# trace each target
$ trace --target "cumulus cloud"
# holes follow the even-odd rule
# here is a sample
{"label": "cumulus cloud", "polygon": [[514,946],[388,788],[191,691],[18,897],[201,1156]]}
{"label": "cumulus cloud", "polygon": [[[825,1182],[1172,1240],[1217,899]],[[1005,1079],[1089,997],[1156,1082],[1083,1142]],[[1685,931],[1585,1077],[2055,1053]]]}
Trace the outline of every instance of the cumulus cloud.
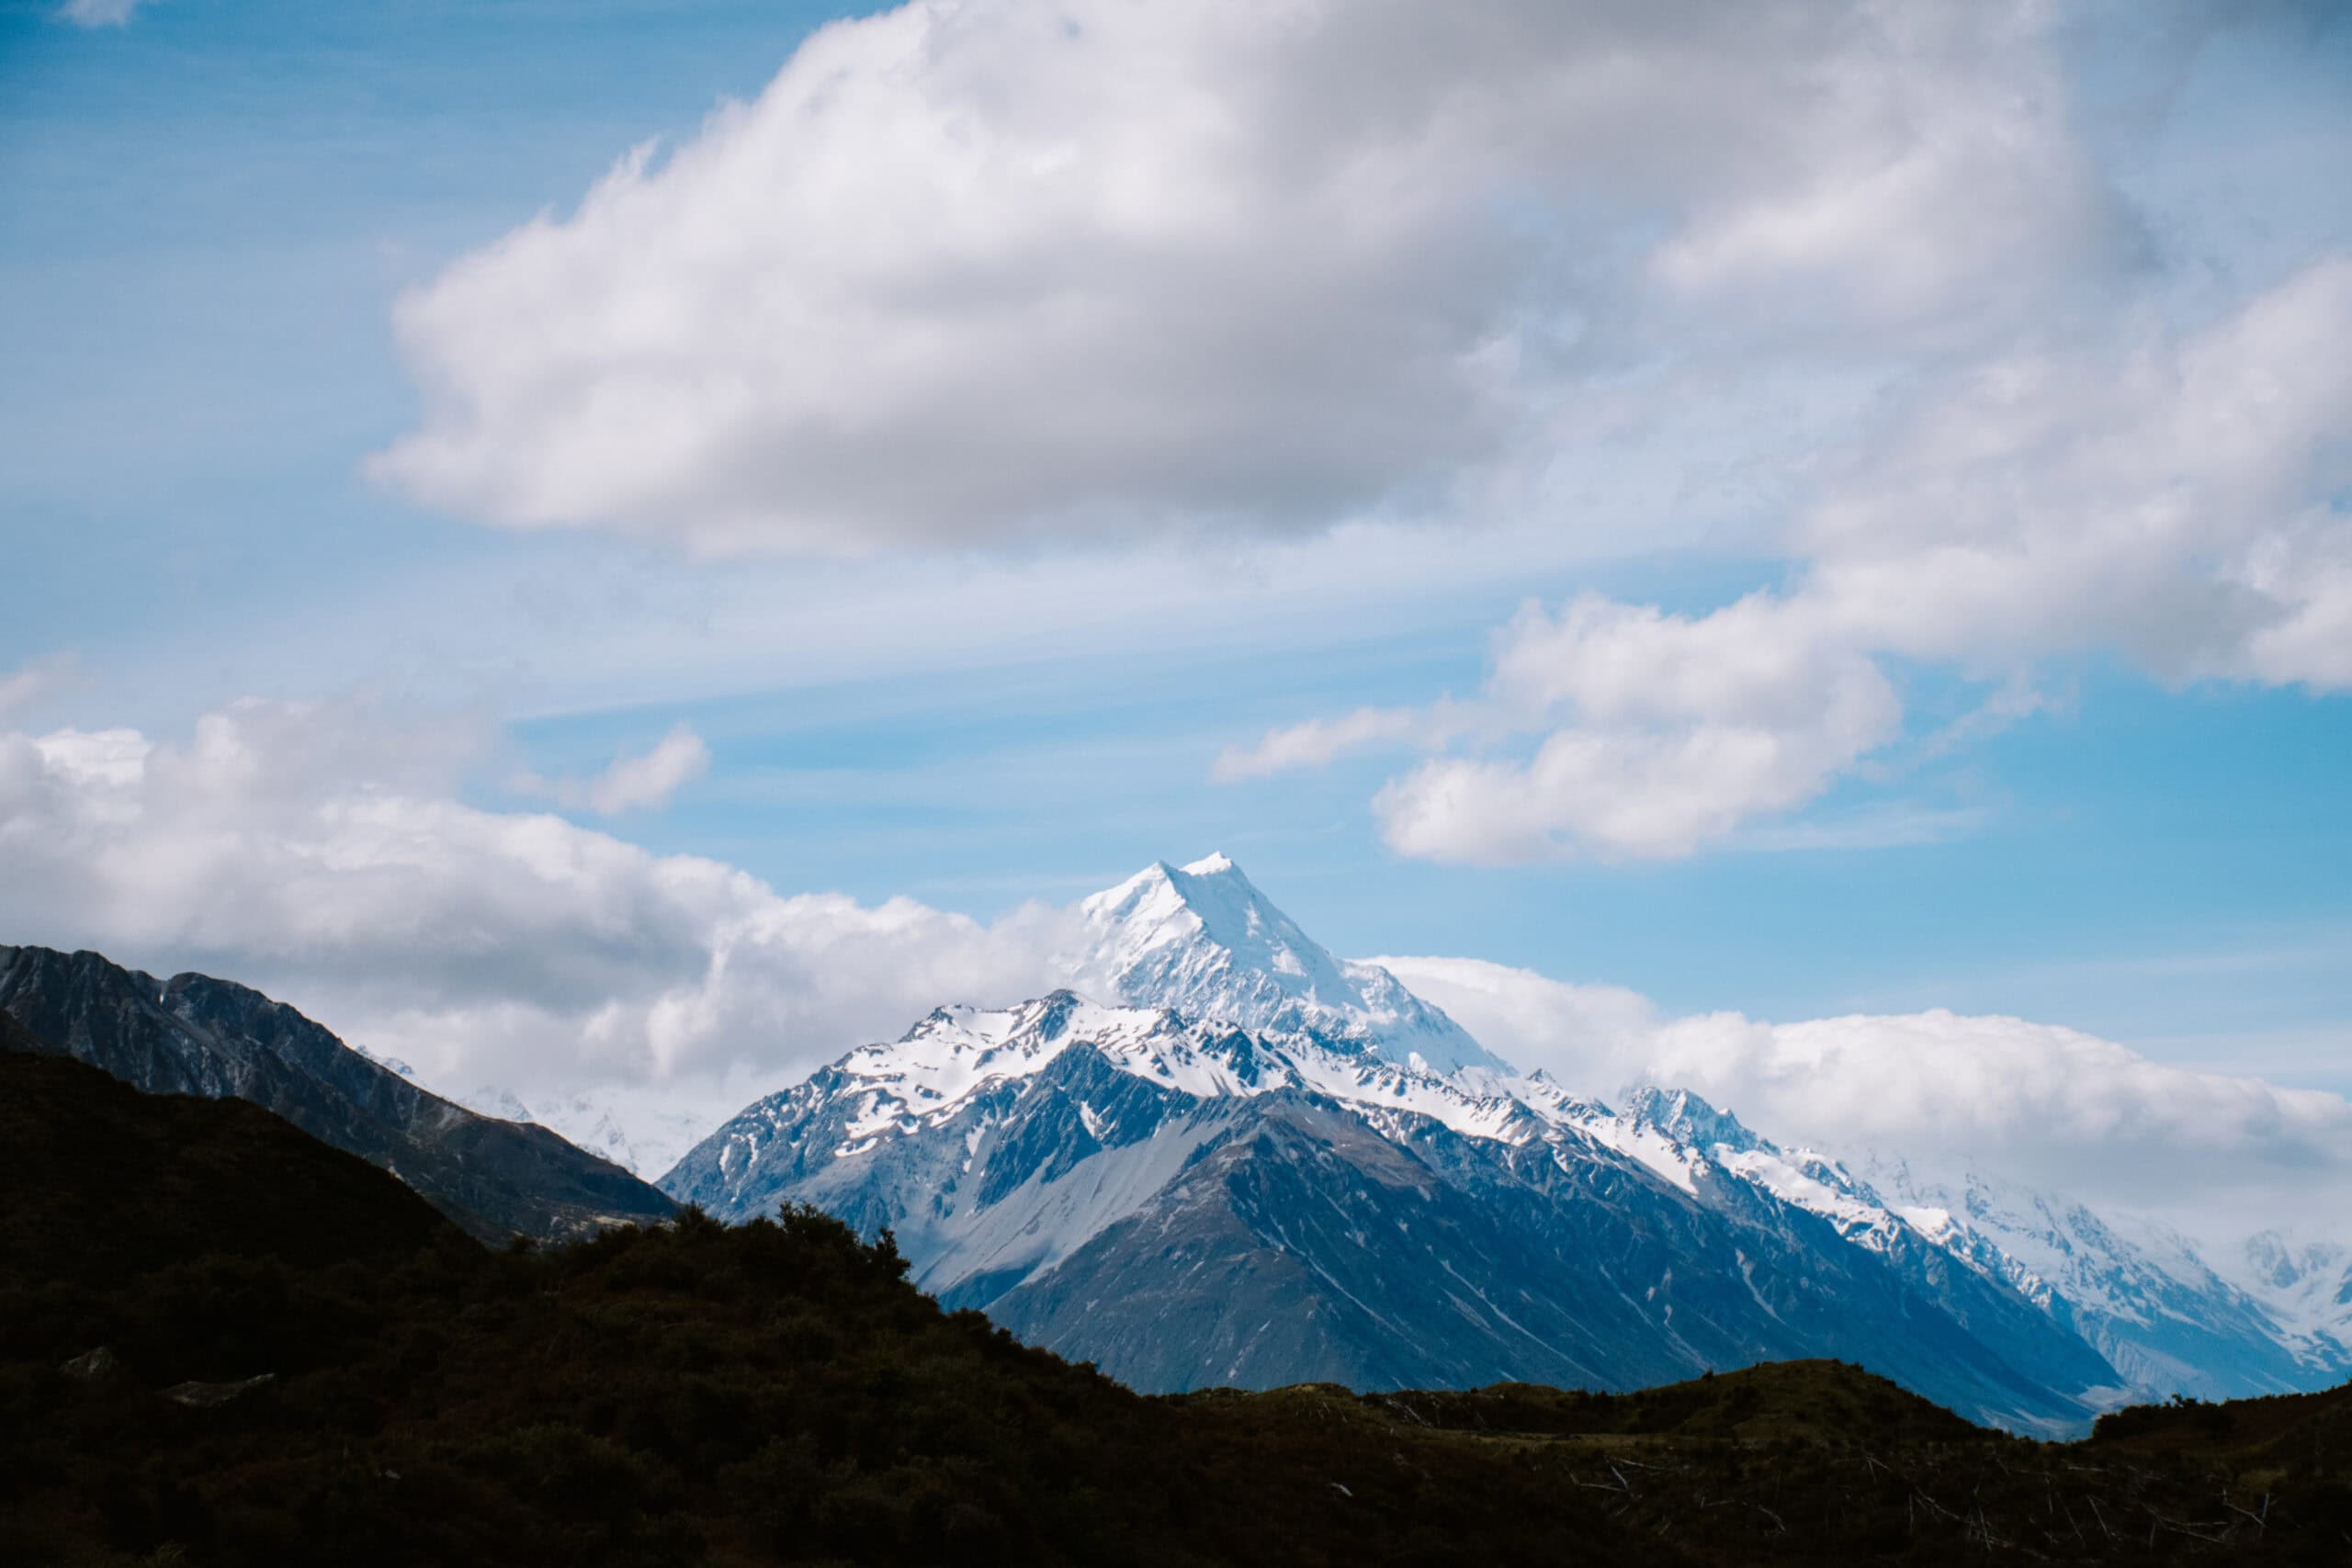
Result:
{"label": "cumulus cloud", "polygon": [[1969,1017],[1944,1010],[1772,1023],[1727,1013],[1670,1018],[1634,992],[1561,982],[1531,971],[1470,959],[1385,957],[1377,960],[1522,1069],[1541,1067],[1577,1091],[1606,1096],[1638,1079],[1693,1089],[1771,1137],[1860,1158],[1876,1151],[1903,1158],[1924,1171],[1972,1168],[2127,1207],[2163,1209],[2207,1231],[2256,1230],[2319,1201],[2352,1201],[2352,1104],[2337,1094],[2280,1088],[2259,1078],[2173,1066],[2081,1031],[2007,1017]]}
{"label": "cumulus cloud", "polygon": [[[0,940],[95,948],[140,967],[203,969],[263,985],[358,1043],[413,1063],[430,1084],[503,1083],[530,1099],[606,1084],[639,1100],[723,1112],[868,1040],[892,1037],[942,1000],[1006,1001],[1062,983],[1059,955],[1079,945],[1068,912],[1031,906],[988,924],[899,897],[868,905],[837,893],[789,894],[713,859],[658,853],[548,815],[477,810],[451,792],[495,748],[476,723],[402,717],[370,705],[245,702],[204,716],[185,739],[127,729],[0,732]],[[1731,1014],[1669,1018],[1639,994],[1468,959],[1377,959],[1508,1058],[1595,1093],[1641,1077],[1695,1088],[1774,1136],[1857,1153],[1876,1147],[1932,1169],[1939,1156],[2091,1197],[2183,1211],[2250,1194],[2274,1205],[2288,1192],[2352,1192],[2352,1109],[2339,1097],[2155,1063],[2114,1043],[2053,1025],[1939,1012],[1774,1024]]]}
{"label": "cumulus cloud", "polygon": [[869,906],[838,894],[783,894],[739,869],[696,856],[662,855],[551,816],[475,810],[448,792],[488,749],[473,726],[396,721],[367,706],[243,703],[205,716],[184,742],[124,729],[0,735],[0,923],[7,941],[95,948],[138,965],[204,969],[269,987],[354,1040],[411,1061],[433,1082],[504,1082],[520,1089],[747,1074],[767,1088],[868,1039],[890,1038],[943,999],[999,1001],[1044,990],[1059,928],[1049,914],[1025,909],[990,926],[901,898]]}
{"label": "cumulus cloud", "polygon": [[1755,812],[1791,807],[1815,795],[1832,776],[1898,731],[1901,707],[1889,682],[1867,657],[1806,637],[1774,599],[1758,594],[1713,615],[1693,620],[1586,595],[1556,617],[1531,605],[1499,642],[1488,698],[1524,729],[1557,725],[1527,763],[1461,758],[1435,761],[1392,783],[1374,802],[1389,844],[1403,852],[1439,860],[1508,863],[1579,852],[1638,858],[1683,854],[1730,831]]}
{"label": "cumulus cloud", "polygon": [[711,761],[708,748],[689,725],[679,723],[646,754],[621,754],[601,773],[587,779],[549,779],[527,773],[514,781],[519,793],[542,796],[567,807],[586,808],[606,817],[639,808],[664,807],[679,788],[707,774]]}
{"label": "cumulus cloud", "polygon": [[[1895,656],[2005,683],[1974,718],[1927,739],[1921,756],[1950,749],[2034,709],[2031,671],[2052,655],[2110,649],[2163,680],[2239,679],[2330,693],[2352,688],[2352,519],[2342,502],[2352,457],[2352,256],[2315,262],[2193,333],[2133,322],[2097,340],[1996,357],[1928,397],[1833,469],[1791,537],[1804,568],[1795,583],[1695,616],[1585,596],[1556,613],[1529,607],[1501,636],[1481,704],[1492,730],[1541,737],[1531,756],[1442,755],[1392,781],[1374,802],[1390,846],[1439,861],[1521,862],[1573,854],[1671,857],[1729,838],[1748,820],[1803,806],[1904,732],[1902,703],[1883,662]],[[1357,740],[1478,732],[1456,721],[1442,734],[1412,711],[1384,711],[1375,729],[1347,720],[1276,731],[1246,753],[1257,771],[1329,755]]]}
{"label": "cumulus cloud", "polygon": [[426,502],[509,526],[605,525],[714,553],[842,554],[1238,526],[1295,531],[1372,512],[1424,513],[1558,455],[1547,411],[1590,370],[1621,361],[1646,313],[1702,311],[1714,332],[1823,313],[1845,333],[1921,331],[1951,316],[1993,313],[2113,255],[2128,228],[2075,141],[2040,5],[1895,7],[1849,0],[1723,6],[1694,0],[1488,0],[1438,9],[1407,0],[1288,0],[1241,7],[1199,0],[922,0],[813,34],[753,102],[728,105],[674,152],[632,151],[566,217],[544,216],[457,262],[399,305],[398,336],[423,398],[421,426],[374,460],[374,472]]}

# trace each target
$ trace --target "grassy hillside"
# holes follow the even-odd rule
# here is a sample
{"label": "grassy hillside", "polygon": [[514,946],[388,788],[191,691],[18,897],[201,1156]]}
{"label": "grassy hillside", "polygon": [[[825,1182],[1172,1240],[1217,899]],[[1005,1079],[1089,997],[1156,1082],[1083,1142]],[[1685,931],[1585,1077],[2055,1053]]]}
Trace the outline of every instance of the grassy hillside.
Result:
{"label": "grassy hillside", "polygon": [[[2343,1394],[2131,1414],[2086,1444],[2043,1447],[1982,1431],[1850,1366],[1788,1362],[1618,1397],[1510,1385],[1469,1393],[1360,1395],[1326,1386],[1145,1399],[915,1292],[897,1255],[808,1210],[731,1229],[699,1217],[548,1251],[487,1251],[433,1219],[413,1226],[413,1196],[356,1160],[235,1152],[252,1107],[105,1094],[60,1079],[72,1122],[48,1134],[51,1160],[13,1160],[0,1214],[0,1561],[42,1563],[1732,1563],[2251,1561],[2340,1564],[2352,1551]],[[147,1176],[104,1185],[105,1148],[146,1149]],[[101,1344],[117,1364],[66,1370]],[[13,1091],[18,1134],[41,1117]],[[151,1181],[177,1196],[142,1205]]]}

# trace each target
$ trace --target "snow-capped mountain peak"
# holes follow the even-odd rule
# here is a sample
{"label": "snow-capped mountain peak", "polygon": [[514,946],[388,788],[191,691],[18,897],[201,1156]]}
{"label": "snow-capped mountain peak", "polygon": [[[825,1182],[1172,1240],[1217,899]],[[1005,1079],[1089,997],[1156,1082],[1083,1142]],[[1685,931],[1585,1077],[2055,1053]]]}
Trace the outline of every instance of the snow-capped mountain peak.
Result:
{"label": "snow-capped mountain peak", "polygon": [[969,1100],[1001,1085],[1035,1077],[1074,1044],[1090,1045],[1118,1071],[1201,1098],[1249,1092],[1261,1087],[1267,1073],[1250,1042],[1227,1023],[1191,1021],[1167,1009],[1104,1006],[1064,989],[1004,1010],[961,1006],[934,1010],[895,1043],[860,1047],[835,1063],[836,1092],[858,1097],[859,1111],[849,1130],[852,1143],[952,1119]]}
{"label": "snow-capped mountain peak", "polygon": [[2064,1320],[2109,1359],[2142,1395],[2183,1392],[2208,1397],[2284,1391],[2340,1376],[2348,1360],[2346,1345],[2298,1322],[2275,1293],[2249,1290],[2215,1271],[2188,1239],[2147,1217],[2117,1211],[2095,1212],[2080,1201],[1963,1168],[1942,1179],[1924,1175],[1899,1158],[1872,1161],[1872,1176],[1912,1225],[1959,1257],[2003,1274],[2017,1290]]}
{"label": "snow-capped mountain peak", "polygon": [[2312,1241],[2271,1229],[2256,1235],[2245,1244],[2237,1268],[2238,1280],[2266,1305],[2290,1340],[2306,1356],[2339,1365],[2352,1364],[2352,1247],[2328,1241]]}
{"label": "snow-capped mountain peak", "polygon": [[1443,1075],[1465,1070],[1503,1075],[1511,1070],[1441,1010],[1419,998],[1382,966],[1334,957],[1261,894],[1235,863],[1220,852],[1180,867],[1159,862],[1079,906],[1086,943],[1068,965],[1084,988],[1127,1004],[1171,1008],[1192,1017],[1221,1020],[1252,1029],[1287,1032],[1309,1030],[1349,1038],[1401,1066]]}
{"label": "snow-capped mountain peak", "polygon": [[1634,1125],[1653,1128],[1687,1146],[1706,1152],[1724,1147],[1747,1153],[1768,1146],[1731,1113],[1719,1110],[1692,1091],[1645,1084],[1633,1090],[1626,1099],[1623,1113]]}

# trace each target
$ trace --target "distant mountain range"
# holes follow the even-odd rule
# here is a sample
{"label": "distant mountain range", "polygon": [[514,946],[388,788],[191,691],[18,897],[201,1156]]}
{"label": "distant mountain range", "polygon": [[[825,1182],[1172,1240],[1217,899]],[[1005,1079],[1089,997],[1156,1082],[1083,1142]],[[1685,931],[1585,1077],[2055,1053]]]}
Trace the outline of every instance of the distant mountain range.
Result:
{"label": "distant mountain range", "polygon": [[[0,1010],[28,1032],[4,1043],[75,1056],[141,1089],[254,1100],[323,1140],[391,1171],[475,1235],[561,1236],[669,1215],[675,1200],[736,1221],[813,1202],[872,1236],[888,1228],[926,1291],[1148,1391],[1332,1382],[1369,1390],[1530,1382],[1621,1391],[1770,1359],[1828,1356],[1863,1365],[1976,1420],[2035,1433],[2078,1432],[2099,1409],[2177,1392],[2218,1398],[2324,1386],[2352,1372],[2352,1252],[2261,1237],[2245,1282],[2223,1278],[2182,1238],[1978,1174],[1939,1181],[1883,1157],[1862,1164],[1774,1143],[1690,1092],[1648,1085],[1610,1105],[1508,1065],[1380,965],[1339,959],[1313,941],[1221,855],[1180,867],[1159,863],[1079,906],[1081,947],[1064,961],[1078,986],[1007,1008],[940,1007],[895,1042],[862,1046],[701,1136],[679,1115],[587,1095],[556,1099],[544,1112],[501,1090],[473,1091],[470,1111],[249,988],[192,974],[162,982],[90,954],[0,947]],[[648,1170],[684,1146],[656,1190],[600,1155]]]}
{"label": "distant mountain range", "polygon": [[1831,1356],[1860,1362],[1976,1419],[2026,1430],[2078,1430],[2096,1411],[2143,1393],[2264,1393],[2340,1380],[2352,1356],[2314,1313],[2299,1333],[2274,1306],[2221,1278],[2176,1238],[2130,1236],[2084,1208],[1980,1180],[1950,1191],[1893,1168],[1868,1179],[1828,1154],[1781,1148],[1690,1093],[1649,1087],[1616,1109],[1511,1068],[1381,967],[1335,959],[1219,855],[1185,866],[1156,865],[1080,906],[1089,945],[1069,965],[1108,1006],[1065,991],[1007,1009],[942,1008],[893,1043],[865,1046],[730,1119],[662,1178],[665,1192],[735,1219],[808,1201],[899,1240],[925,1288],[1147,1390],[1331,1381],[1370,1388],[1522,1380],[1620,1389],[1777,1357]]}
{"label": "distant mountain range", "polygon": [[675,1206],[657,1190],[539,1126],[482,1116],[422,1089],[402,1075],[348,1047],[316,1022],[246,987],[190,973],[164,980],[120,967],[93,953],[66,953],[37,947],[0,947],[0,1008],[21,1027],[14,1046],[73,1057],[148,1092],[243,1099],[264,1106],[324,1143],[390,1171],[464,1228],[488,1240],[515,1235],[556,1238],[589,1233],[609,1224],[665,1219]]}

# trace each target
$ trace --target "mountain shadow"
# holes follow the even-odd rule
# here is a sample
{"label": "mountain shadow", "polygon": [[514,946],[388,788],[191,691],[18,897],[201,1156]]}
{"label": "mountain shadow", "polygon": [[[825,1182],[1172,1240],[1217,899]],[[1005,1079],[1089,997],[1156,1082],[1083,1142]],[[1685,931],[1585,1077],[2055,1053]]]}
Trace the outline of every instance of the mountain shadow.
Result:
{"label": "mountain shadow", "polygon": [[27,1033],[13,1048],[67,1055],[149,1092],[237,1098],[266,1107],[322,1141],[393,1172],[465,1229],[489,1241],[519,1233],[542,1239],[582,1234],[606,1224],[665,1218],[675,1205],[653,1188],[540,1126],[482,1116],[435,1096],[359,1054],[302,1014],[242,985],[188,973],[163,982],[86,952],[69,954],[38,947],[0,947],[0,1012],[11,1014]]}

